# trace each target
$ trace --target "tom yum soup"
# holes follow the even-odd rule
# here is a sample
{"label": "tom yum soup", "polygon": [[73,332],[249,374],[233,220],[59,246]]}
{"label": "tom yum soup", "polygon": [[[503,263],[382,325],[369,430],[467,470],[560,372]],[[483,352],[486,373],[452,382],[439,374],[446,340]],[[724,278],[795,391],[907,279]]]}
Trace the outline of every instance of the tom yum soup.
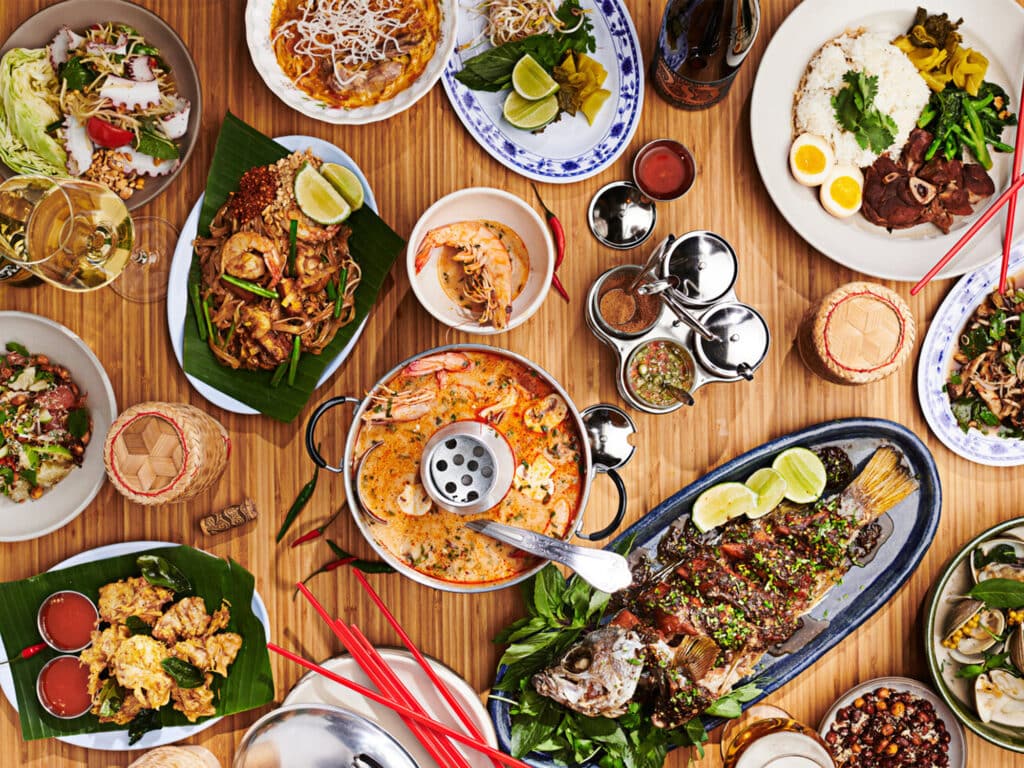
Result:
{"label": "tom yum soup", "polygon": [[[353,453],[357,461],[366,456],[356,480],[359,498],[367,514],[379,521],[368,529],[379,545],[401,561],[431,577],[464,584],[501,581],[537,565],[535,558],[463,527],[469,519],[495,520],[557,537],[565,537],[576,518],[584,494],[582,440],[569,405],[542,376],[523,363],[503,355],[478,351],[451,351],[416,359],[369,395],[371,404],[363,413]],[[433,500],[420,479],[425,445],[438,430],[460,421],[492,428],[511,450],[510,487],[494,506],[476,514],[458,514],[445,510]],[[470,471],[489,471],[489,467],[468,466],[477,463],[471,454],[465,461]]]}

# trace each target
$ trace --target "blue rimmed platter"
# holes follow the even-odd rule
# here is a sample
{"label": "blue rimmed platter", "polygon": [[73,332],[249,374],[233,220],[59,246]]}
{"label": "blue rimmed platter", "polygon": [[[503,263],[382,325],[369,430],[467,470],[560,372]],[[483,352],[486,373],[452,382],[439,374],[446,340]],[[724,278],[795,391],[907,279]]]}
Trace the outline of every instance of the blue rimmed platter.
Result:
{"label": "blue rimmed platter", "polygon": [[554,183],[570,183],[588,178],[602,171],[624,152],[638,125],[643,100],[644,72],[638,37],[627,8],[621,0],[583,0],[580,7],[589,11],[597,47],[593,55],[609,73],[604,85],[614,96],[601,108],[593,125],[588,125],[582,114],[563,117],[537,134],[516,128],[503,119],[502,109],[507,90],[496,93],[469,90],[455,78],[465,60],[481,52],[490,43],[464,48],[481,39],[485,20],[472,0],[462,0],[458,9],[458,42],[442,76],[442,83],[454,110],[474,139],[493,157],[511,170],[533,180]]}
{"label": "blue rimmed platter", "polygon": [[[992,466],[1024,466],[1024,440],[1000,437],[973,429],[963,432],[953,414],[949,398],[944,389],[953,366],[952,357],[958,346],[958,337],[977,308],[989,293],[996,289],[1001,263],[997,260],[959,280],[936,311],[921,349],[917,374],[918,398],[925,418],[933,433],[951,451],[975,463]],[[1024,272],[1024,243],[1019,242],[1012,251],[1009,272],[1010,276]]]}
{"label": "blue rimmed platter", "polygon": [[[761,695],[742,706],[748,707],[798,676],[886,604],[916,569],[934,538],[941,512],[941,486],[934,459],[925,444],[907,428],[889,420],[857,418],[823,423],[772,440],[726,463],[664,501],[613,541],[607,548],[621,546],[632,536],[631,560],[647,555],[656,559],[657,545],[672,525],[687,522],[694,500],[706,489],[721,482],[745,480],[756,469],[770,465],[775,456],[789,448],[799,446],[811,448],[838,446],[847,452],[859,470],[878,447],[891,444],[903,453],[904,459],[918,481],[920,488],[887,513],[893,531],[875,550],[867,565],[850,569],[809,614],[810,618],[825,624],[825,628],[795,652],[782,655],[765,654],[750,677],[736,684],[755,683],[762,691]],[[511,749],[509,703],[503,698],[491,698],[488,705],[502,749]],[[555,765],[545,754],[531,753],[529,764],[549,768]],[[705,718],[705,726],[708,731],[724,722],[717,718]]]}

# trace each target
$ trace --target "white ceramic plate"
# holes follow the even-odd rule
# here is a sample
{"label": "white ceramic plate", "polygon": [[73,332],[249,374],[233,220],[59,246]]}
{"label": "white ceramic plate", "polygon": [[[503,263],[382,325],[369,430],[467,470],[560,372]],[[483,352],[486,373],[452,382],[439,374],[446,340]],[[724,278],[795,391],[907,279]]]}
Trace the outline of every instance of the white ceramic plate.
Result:
{"label": "white ceramic plate", "polygon": [[[1024,440],[1013,438],[1001,438],[972,429],[965,433],[959,426],[952,412],[948,396],[943,390],[953,365],[952,356],[958,346],[958,338],[971,316],[987,295],[995,289],[999,279],[1000,261],[998,260],[958,281],[937,310],[921,348],[917,374],[918,397],[924,415],[932,431],[951,451],[975,463],[992,466],[1013,466],[1024,465]],[[1018,243],[1012,251],[1009,276],[1024,272],[1024,243]]]}
{"label": "white ceramic plate", "polygon": [[[189,726],[166,727],[146,734],[135,744],[128,746],[128,730],[103,732],[56,737],[60,741],[75,746],[104,751],[123,751],[148,749],[170,744],[192,736],[212,726],[222,718],[217,717]],[[99,560],[162,547],[181,546],[177,543],[156,541],[134,541],[109,545],[82,552],[55,565],[50,570],[57,570]],[[14,709],[18,710],[13,678],[7,665],[0,665],[0,689]],[[268,637],[270,633],[269,617],[261,597],[254,590],[252,602],[253,613],[262,624]],[[0,642],[0,662],[7,661],[4,646]]]}
{"label": "white ceramic plate", "polygon": [[[889,233],[858,215],[842,221],[831,216],[821,207],[816,190],[801,186],[792,178],[788,166],[788,153],[792,138],[792,98],[812,56],[826,41],[846,31],[861,27],[895,36],[904,33],[915,15],[916,2],[906,2],[897,11],[891,0],[804,0],[785,20],[771,40],[761,60],[751,98],[751,131],[754,154],[761,177],[774,204],[797,233],[818,251],[847,267],[875,277],[916,282],[954,245],[973,216],[959,220],[948,236],[930,224]],[[967,4],[946,0],[927,3],[929,13],[949,12],[952,18],[965,18],[961,30],[966,45],[979,49],[990,61],[986,79],[1000,84],[1010,96],[1012,110],[1019,112],[1017,101],[1024,69],[1024,9],[1012,0],[980,0]],[[959,275],[978,268],[1001,253],[1003,214],[998,215],[938,274],[939,278]],[[1012,154],[993,153],[994,165],[991,173],[998,193],[1008,186],[1012,163]],[[1024,232],[1024,217],[1018,217],[1015,232]],[[1004,140],[1013,144],[1013,130],[1005,131]],[[988,203],[983,200],[974,213],[979,216]]]}
{"label": "white ceramic plate", "polygon": [[86,450],[83,463],[38,500],[18,504],[0,495],[0,541],[20,541],[36,538],[56,530],[73,520],[89,505],[101,488],[106,478],[102,453],[103,439],[117,414],[116,398],[109,379],[101,363],[82,339],[61,324],[37,315],[12,311],[0,311],[0,354],[5,353],[4,345],[9,341],[21,343],[32,353],[48,355],[53,363],[63,365],[70,371],[72,379],[87,396],[86,402],[92,418],[92,439]]}
{"label": "white ceramic plate", "polygon": [[604,170],[625,151],[638,125],[644,94],[644,65],[638,38],[628,10],[622,0],[582,0],[580,6],[589,12],[597,49],[591,55],[606,68],[608,76],[603,86],[613,94],[600,110],[593,125],[589,125],[583,115],[565,115],[538,134],[516,128],[503,119],[503,106],[508,90],[495,93],[469,90],[455,78],[466,60],[490,47],[489,42],[469,48],[463,46],[480,40],[485,23],[477,0],[459,0],[459,44],[449,60],[442,82],[454,110],[473,138],[497,161],[527,178],[552,183],[570,183],[588,178]]}
{"label": "white ceramic plate", "polygon": [[[286,697],[283,704],[314,703],[331,704],[343,707],[366,717],[392,735],[411,755],[420,767],[434,765],[433,760],[398,715],[388,708],[365,699],[356,693],[313,672],[309,672],[299,680]],[[398,675],[431,717],[463,732],[463,727],[410,653],[403,649],[379,648],[380,654]],[[428,657],[429,662],[491,746],[498,746],[492,722],[476,693],[465,680],[439,661]],[[324,661],[322,666],[357,683],[373,687],[352,656],[340,656]],[[492,764],[490,759],[466,747],[463,753],[473,768],[485,768]]]}
{"label": "white ceramic plate", "polygon": [[391,98],[376,105],[349,109],[332,107],[314,98],[297,87],[280,67],[270,40],[269,20],[276,0],[248,0],[245,15],[246,38],[253,65],[269,89],[288,106],[305,115],[325,122],[337,124],[366,124],[386,119],[411,107],[430,90],[440,77],[455,45],[457,16],[449,1],[439,0],[441,11],[440,35],[434,55],[418,78],[407,88]]}
{"label": "white ceramic plate", "polygon": [[[183,371],[183,348],[185,323],[188,316],[188,277],[193,255],[192,241],[197,235],[198,223],[203,201],[201,195],[183,225],[174,253],[168,279],[167,312],[168,329],[175,357]],[[302,151],[309,148],[324,161],[336,163],[352,170],[358,178],[364,189],[366,205],[376,213],[378,209],[374,196],[366,177],[349,155],[334,145],[314,137],[302,136],[284,136],[273,139],[291,151]],[[208,401],[228,411],[246,415],[257,415],[258,411],[185,372],[187,378],[196,391]],[[321,386],[333,375],[350,354],[365,327],[367,316],[356,330],[349,342],[325,368],[317,384]]]}
{"label": "white ceramic plate", "polygon": [[889,676],[877,678],[853,687],[837,699],[825,714],[819,727],[819,734],[825,738],[836,718],[839,709],[850,704],[865,693],[869,693],[881,687],[886,687],[896,692],[905,691],[930,702],[935,709],[937,715],[943,722],[950,736],[950,740],[948,752],[949,768],[965,768],[967,751],[963,727],[950,708],[931,688],[916,680],[904,677]]}
{"label": "white ceramic plate", "polygon": [[[423,213],[410,234],[407,250],[407,270],[412,289],[423,307],[435,318],[448,326],[476,335],[493,335],[506,332],[525,323],[540,307],[548,292],[554,267],[554,244],[547,224],[531,206],[516,196],[502,190],[484,187],[475,187],[457,191],[440,199]],[[511,317],[505,329],[497,329],[490,325],[482,325],[447,295],[438,278],[437,266],[438,250],[417,275],[415,267],[416,250],[429,230],[443,225],[475,219],[488,219],[507,225],[521,237],[529,255],[530,271],[525,287],[513,302]]]}

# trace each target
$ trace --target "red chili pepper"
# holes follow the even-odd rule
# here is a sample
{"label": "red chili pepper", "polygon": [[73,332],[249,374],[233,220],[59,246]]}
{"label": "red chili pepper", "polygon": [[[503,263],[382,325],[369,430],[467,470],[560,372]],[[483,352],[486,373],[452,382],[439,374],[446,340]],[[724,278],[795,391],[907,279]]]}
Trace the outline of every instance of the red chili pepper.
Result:
{"label": "red chili pepper", "polygon": [[[16,658],[24,659],[28,659],[36,655],[48,647],[48,646],[44,641],[35,645],[29,646],[21,651]],[[10,663],[15,659],[9,659],[2,663]]]}
{"label": "red chili pepper", "polygon": [[[564,230],[557,216],[546,206],[535,185],[531,181],[531,185],[540,204],[545,213],[546,219],[555,241],[556,251],[554,270],[557,271],[565,257],[565,235]],[[568,295],[558,276],[553,271],[552,285],[567,302],[570,300]]]}
{"label": "red chili pepper", "polygon": [[341,511],[341,508],[336,513],[329,518],[324,524],[300,536],[292,542],[291,547],[296,547],[301,544],[315,539],[322,536],[327,527],[337,518]]}
{"label": "red chili pepper", "polygon": [[86,125],[88,135],[93,142],[102,147],[109,148],[117,148],[128,144],[134,139],[135,135],[133,131],[118,127],[100,118],[94,116],[89,118]]}

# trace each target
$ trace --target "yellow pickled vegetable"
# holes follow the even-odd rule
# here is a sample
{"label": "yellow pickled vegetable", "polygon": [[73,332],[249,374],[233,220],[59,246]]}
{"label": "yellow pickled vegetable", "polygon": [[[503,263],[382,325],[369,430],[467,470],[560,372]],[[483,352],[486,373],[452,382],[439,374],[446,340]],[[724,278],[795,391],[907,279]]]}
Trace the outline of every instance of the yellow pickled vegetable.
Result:
{"label": "yellow pickled vegetable", "polygon": [[581,110],[586,117],[588,124],[592,125],[598,112],[607,99],[611,96],[611,91],[601,88],[596,90],[585,98],[582,103]]}
{"label": "yellow pickled vegetable", "polygon": [[[903,35],[894,39],[893,44],[907,55],[910,60],[915,66],[931,90],[941,92],[950,81],[971,95],[976,96],[987,71],[988,59],[978,51],[960,46],[959,35],[950,34],[945,48],[916,45],[911,36]],[[919,30],[915,26],[914,33]]]}
{"label": "yellow pickled vegetable", "polygon": [[559,66],[559,68],[567,74],[575,74],[577,70],[572,50],[565,57]]}
{"label": "yellow pickled vegetable", "polygon": [[603,66],[596,60],[582,53],[576,53],[576,66],[578,71],[593,73],[596,85],[599,87],[603,84],[607,76],[607,72]]}

